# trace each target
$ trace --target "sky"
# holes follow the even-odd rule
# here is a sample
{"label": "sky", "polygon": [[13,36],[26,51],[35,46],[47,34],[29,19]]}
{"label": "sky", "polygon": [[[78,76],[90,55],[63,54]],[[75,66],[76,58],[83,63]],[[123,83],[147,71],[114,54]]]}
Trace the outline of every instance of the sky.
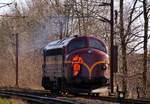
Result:
{"label": "sky", "polygon": [[[13,4],[7,6],[4,6],[4,5],[6,5],[6,4],[1,4],[1,3],[12,3],[12,1],[14,1],[14,0],[0,0],[0,15],[3,15],[3,14],[8,13],[9,10],[10,9],[10,7],[13,7],[14,6]],[[4,6],[4,7],[3,7]]]}
{"label": "sky", "polygon": [[[6,6],[2,8],[0,8],[0,13],[4,13],[3,12],[7,13],[9,8],[13,6],[13,4],[10,6]],[[19,4],[19,0],[0,0],[0,3],[5,3],[18,2]],[[116,10],[119,4],[118,1],[120,0],[114,0],[114,6],[115,10]],[[0,7],[4,5],[0,4]],[[21,2],[23,1],[25,0],[21,0]],[[131,1],[133,0],[129,0],[127,1]]]}
{"label": "sky", "polygon": [[[0,13],[7,13],[9,9],[9,8],[13,6],[13,4],[9,6],[7,6],[0,8]],[[0,3],[8,3],[15,2],[19,2],[19,0],[0,0]],[[118,0],[114,0],[114,5],[116,10],[118,4]],[[0,4],[0,7],[4,5],[2,4]],[[20,1],[22,2],[23,0]],[[131,0],[129,0],[129,1],[130,1]]]}
{"label": "sky", "polygon": [[[8,6],[4,6],[5,4],[0,4],[0,15],[2,15],[3,13],[8,13],[9,10],[11,7],[14,7],[14,4],[15,2],[19,2],[19,0],[0,0],[0,3],[11,3],[14,2],[14,3]],[[23,0],[22,0],[23,1]],[[3,6],[4,6],[4,7]]]}

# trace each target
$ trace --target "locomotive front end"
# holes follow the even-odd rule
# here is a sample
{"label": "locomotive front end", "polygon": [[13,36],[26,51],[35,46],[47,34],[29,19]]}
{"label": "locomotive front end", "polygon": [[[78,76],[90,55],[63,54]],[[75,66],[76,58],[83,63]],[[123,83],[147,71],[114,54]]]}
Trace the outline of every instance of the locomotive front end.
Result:
{"label": "locomotive front end", "polygon": [[75,87],[73,88],[77,87],[79,89],[89,90],[97,88],[108,84],[108,81],[110,76],[108,66],[109,63],[108,58],[109,60],[107,52],[106,47],[103,42],[95,38],[91,37],[84,37],[80,38],[80,37],[73,40],[72,41],[68,46],[68,53],[67,58],[68,64],[70,61],[70,64],[68,68],[66,69],[70,70],[67,72],[70,73],[68,78],[69,80],[70,86]]}

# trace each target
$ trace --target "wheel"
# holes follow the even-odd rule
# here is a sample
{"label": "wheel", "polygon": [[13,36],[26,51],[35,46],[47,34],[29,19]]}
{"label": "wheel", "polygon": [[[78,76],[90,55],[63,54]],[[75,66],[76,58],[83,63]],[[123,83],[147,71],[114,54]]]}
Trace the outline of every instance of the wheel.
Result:
{"label": "wheel", "polygon": [[50,82],[49,77],[43,77],[42,80],[42,86],[43,86],[45,90],[50,90],[51,88],[52,83]]}

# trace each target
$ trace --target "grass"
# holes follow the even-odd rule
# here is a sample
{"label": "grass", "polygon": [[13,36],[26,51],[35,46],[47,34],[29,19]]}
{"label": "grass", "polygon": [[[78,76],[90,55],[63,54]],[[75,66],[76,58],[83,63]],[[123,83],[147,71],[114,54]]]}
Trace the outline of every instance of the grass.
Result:
{"label": "grass", "polygon": [[0,104],[11,104],[10,100],[9,100],[5,98],[0,98]]}

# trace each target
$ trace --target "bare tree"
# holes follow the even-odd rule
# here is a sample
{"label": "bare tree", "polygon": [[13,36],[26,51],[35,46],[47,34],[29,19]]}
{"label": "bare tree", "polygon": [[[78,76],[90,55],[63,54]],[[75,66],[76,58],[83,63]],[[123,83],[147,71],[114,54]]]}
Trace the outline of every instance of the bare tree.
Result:
{"label": "bare tree", "polygon": [[148,13],[149,11],[147,7],[148,7],[147,4],[148,4],[147,0],[143,0],[142,3],[143,1],[143,9],[144,15],[143,13],[144,19],[144,49],[143,47],[144,51],[144,53],[143,62],[144,60],[143,65],[143,82],[144,90],[144,94],[146,97],[147,85],[147,56],[148,50],[147,49],[147,45],[148,41],[147,43],[148,39]]}
{"label": "bare tree", "polygon": [[121,43],[122,57],[122,63],[123,75],[124,73],[123,78],[123,89],[125,92],[126,94],[127,92],[127,78],[126,80],[127,76],[127,66],[126,51],[126,45],[125,40],[124,27],[123,12],[123,0],[120,0],[120,33]]}
{"label": "bare tree", "polygon": [[[135,48],[139,46],[139,45],[143,43],[141,42],[137,42],[141,37],[140,38],[139,33],[141,33],[141,29],[139,29],[143,26],[139,25],[135,26],[134,24],[135,24],[137,19],[141,16],[143,12],[137,13],[136,12],[136,7],[137,9],[136,5],[138,1],[139,0],[134,0],[132,5],[129,10],[130,11],[125,10],[124,8],[125,8],[124,4],[124,0],[120,0],[120,18],[119,22],[120,20],[119,27],[120,38],[121,52],[121,57],[122,61],[121,62],[122,68],[121,68],[123,72],[123,91],[124,89],[125,93],[129,93],[126,91],[128,90],[127,86],[128,82],[127,84],[128,78],[128,73],[129,73],[127,65],[127,56],[128,54],[133,52],[134,50],[135,52]],[[125,15],[124,11],[125,12],[129,14],[130,15]],[[134,44],[135,44],[134,46],[133,44]],[[132,44],[133,46],[132,48]],[[131,51],[130,49],[131,47]]]}
{"label": "bare tree", "polygon": [[111,2],[108,0],[74,0],[66,0],[64,3],[66,12],[69,14],[65,16],[69,17],[68,18],[68,27],[70,28],[67,28],[69,34],[88,35],[92,34],[103,37],[108,43],[109,37],[109,33],[110,29],[109,25],[110,21],[109,22],[110,15],[109,17],[110,10],[109,12],[110,8],[109,3]]}

